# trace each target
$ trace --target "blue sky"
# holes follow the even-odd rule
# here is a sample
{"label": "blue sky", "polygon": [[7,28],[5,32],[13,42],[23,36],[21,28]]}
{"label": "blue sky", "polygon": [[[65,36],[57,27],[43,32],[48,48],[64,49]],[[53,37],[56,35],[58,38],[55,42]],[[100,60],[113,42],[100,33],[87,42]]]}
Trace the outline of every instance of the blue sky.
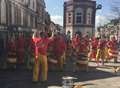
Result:
{"label": "blue sky", "polygon": [[[63,25],[63,6],[64,0],[45,0],[46,4],[46,10],[48,11],[51,16],[52,21],[54,21],[54,22],[59,24],[62,25]],[[98,25],[102,25],[107,22],[108,22],[109,19],[111,15],[111,5],[112,1],[116,1],[114,0],[96,0],[97,4],[102,4],[103,8],[102,9],[97,11],[96,18],[96,24]]]}
{"label": "blue sky", "polygon": [[52,21],[53,21],[58,24],[63,25],[63,6],[64,0],[45,0],[46,4],[46,9],[49,13],[51,16]]}
{"label": "blue sky", "polygon": [[111,4],[110,0],[96,0],[97,2],[97,4],[101,4],[102,5],[102,9],[99,11],[97,11],[97,14],[101,15],[105,15],[110,12],[111,8]]}
{"label": "blue sky", "polygon": [[112,4],[110,4],[114,1],[112,0],[96,0],[97,4],[101,4],[102,5],[102,9],[101,10],[97,10],[96,17],[96,25],[99,26],[104,24],[108,22],[109,22],[111,15],[112,17],[112,11],[111,10],[112,6],[111,8]]}

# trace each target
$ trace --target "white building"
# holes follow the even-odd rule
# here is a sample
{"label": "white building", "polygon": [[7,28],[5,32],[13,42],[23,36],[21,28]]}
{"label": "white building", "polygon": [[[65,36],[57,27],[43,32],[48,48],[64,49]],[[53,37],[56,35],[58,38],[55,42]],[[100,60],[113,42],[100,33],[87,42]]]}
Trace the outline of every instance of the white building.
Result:
{"label": "white building", "polygon": [[2,26],[6,26],[11,28],[15,27],[23,29],[40,29],[38,28],[43,25],[40,25],[44,23],[45,4],[44,0],[0,0],[0,25]]}

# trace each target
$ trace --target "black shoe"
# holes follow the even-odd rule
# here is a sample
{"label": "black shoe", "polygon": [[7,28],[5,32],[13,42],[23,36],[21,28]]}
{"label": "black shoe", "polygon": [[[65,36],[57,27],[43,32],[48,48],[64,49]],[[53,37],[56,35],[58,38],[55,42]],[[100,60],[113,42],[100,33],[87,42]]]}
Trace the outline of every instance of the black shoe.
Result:
{"label": "black shoe", "polygon": [[38,83],[40,81],[34,81],[33,79],[32,83]]}
{"label": "black shoe", "polygon": [[45,83],[43,84],[47,83],[47,80],[43,80],[45,81],[41,81],[41,83]]}

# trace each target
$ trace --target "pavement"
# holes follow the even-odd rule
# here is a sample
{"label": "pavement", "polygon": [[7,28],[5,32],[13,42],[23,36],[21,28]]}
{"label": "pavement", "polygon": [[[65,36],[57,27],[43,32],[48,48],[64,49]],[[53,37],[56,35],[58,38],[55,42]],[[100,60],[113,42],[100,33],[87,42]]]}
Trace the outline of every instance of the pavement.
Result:
{"label": "pavement", "polygon": [[[33,83],[32,80],[32,71],[25,70],[25,69],[14,70],[8,69],[10,70],[0,70],[0,88],[62,88],[62,80],[63,82],[62,78],[63,76],[67,76],[76,77],[77,79],[76,81],[75,79],[75,84],[78,85],[82,85],[83,87],[84,88],[120,88],[120,73],[119,71],[116,75],[116,73],[114,73],[112,68],[108,66],[107,68],[107,66],[103,67],[105,66],[96,67],[96,66],[92,61],[89,65],[90,67],[88,72],[84,71],[80,71],[74,72],[71,70],[72,65],[66,66],[64,71],[49,71],[48,76],[48,81],[44,83],[43,82]],[[120,63],[117,64],[120,66]]]}

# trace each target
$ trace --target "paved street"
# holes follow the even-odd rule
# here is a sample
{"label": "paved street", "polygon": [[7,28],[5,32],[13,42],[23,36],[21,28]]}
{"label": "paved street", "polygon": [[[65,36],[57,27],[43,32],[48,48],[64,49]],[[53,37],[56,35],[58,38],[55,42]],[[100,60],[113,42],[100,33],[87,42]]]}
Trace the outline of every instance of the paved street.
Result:
{"label": "paved street", "polygon": [[62,77],[65,76],[70,76],[78,78],[76,81],[77,86],[78,84],[82,85],[86,88],[108,88],[109,85],[109,88],[120,88],[120,76],[113,73],[113,72],[111,68],[101,67],[97,68],[91,67],[89,72],[82,71],[80,72],[74,72],[76,73],[69,71],[71,70],[62,71],[64,72],[53,71],[49,72],[48,78],[48,82],[46,83],[33,83],[32,80],[32,71],[22,70],[8,70],[0,71],[0,88],[59,88],[59,87],[61,88],[62,84]]}

